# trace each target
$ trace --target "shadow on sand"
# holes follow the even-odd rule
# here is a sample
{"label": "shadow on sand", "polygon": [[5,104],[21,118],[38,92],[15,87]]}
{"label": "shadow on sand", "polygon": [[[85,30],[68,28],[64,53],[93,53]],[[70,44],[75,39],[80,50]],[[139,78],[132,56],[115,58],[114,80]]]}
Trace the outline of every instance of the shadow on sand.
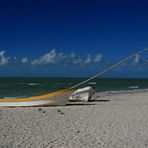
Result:
{"label": "shadow on sand", "polygon": [[[88,105],[89,106],[89,105],[98,105],[98,104],[94,104],[95,102],[108,102],[112,100],[106,100],[104,99],[104,100],[95,100],[94,98],[93,100],[89,100],[88,102],[72,102],[68,104],[66,106],[87,106]],[[93,102],[91,103],[91,102]],[[93,104],[92,103],[93,103]]]}
{"label": "shadow on sand", "polygon": [[89,100],[89,102],[108,102],[112,100],[110,100]]}
{"label": "shadow on sand", "polygon": [[66,104],[66,106],[86,106],[95,105],[97,104],[93,104],[87,103],[88,104],[84,103],[69,103],[71,104]]}

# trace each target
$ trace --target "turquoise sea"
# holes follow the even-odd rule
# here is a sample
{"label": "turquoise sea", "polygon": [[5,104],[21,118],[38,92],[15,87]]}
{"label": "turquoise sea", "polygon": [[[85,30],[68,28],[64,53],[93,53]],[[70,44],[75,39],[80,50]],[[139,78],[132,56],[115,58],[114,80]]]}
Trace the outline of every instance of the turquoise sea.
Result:
{"label": "turquoise sea", "polygon": [[[82,81],[86,80],[86,78],[0,78],[0,97],[23,97],[39,95],[47,93],[52,92],[66,88],[67,88],[76,84]],[[89,82],[85,85],[84,85],[80,87],[87,86],[91,86],[95,87],[98,92],[107,91],[114,91],[127,90],[140,89],[144,89],[148,88],[148,79],[126,78],[97,78],[90,82]]]}

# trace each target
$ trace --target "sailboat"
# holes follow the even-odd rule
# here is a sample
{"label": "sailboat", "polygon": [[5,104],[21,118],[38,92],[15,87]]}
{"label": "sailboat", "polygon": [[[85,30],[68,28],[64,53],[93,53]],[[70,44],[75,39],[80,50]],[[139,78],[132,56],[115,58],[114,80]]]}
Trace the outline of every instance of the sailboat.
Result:
{"label": "sailboat", "polygon": [[68,103],[68,99],[70,101],[87,101],[95,94],[95,90],[93,88],[89,87],[84,88],[80,89],[76,89],[81,85],[84,84],[100,76],[118,66],[122,64],[128,60],[148,50],[148,48],[145,48],[133,54],[117,63],[111,66],[100,72],[94,76],[84,81],[69,88],[55,92],[38,96],[29,97],[25,98],[11,98],[13,99],[7,98],[0,98],[0,106],[7,106],[11,107],[20,106],[50,106],[61,105],[65,105]]}

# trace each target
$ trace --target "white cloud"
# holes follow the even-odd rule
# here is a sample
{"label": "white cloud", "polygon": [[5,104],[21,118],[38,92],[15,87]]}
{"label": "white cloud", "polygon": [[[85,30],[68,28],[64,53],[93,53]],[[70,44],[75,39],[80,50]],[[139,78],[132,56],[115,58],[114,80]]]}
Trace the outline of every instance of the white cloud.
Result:
{"label": "white cloud", "polygon": [[76,58],[77,55],[75,53],[71,53],[70,56],[72,58]]}
{"label": "white cloud", "polygon": [[134,61],[133,59],[134,64],[138,64],[140,60],[140,55],[137,54],[134,59]]}
{"label": "white cloud", "polygon": [[70,53],[72,54],[66,56],[68,57],[64,60],[67,60],[64,62],[71,64],[80,64],[82,61],[81,57],[75,53]]}
{"label": "white cloud", "polygon": [[50,64],[61,64],[63,63],[64,65],[73,64],[77,64],[81,62],[83,60],[75,53],[71,53],[70,55],[62,53],[62,52],[59,53],[55,51],[57,50],[54,49],[50,51],[44,55],[39,58],[32,61],[31,63],[34,65]]}
{"label": "white cloud", "polygon": [[98,63],[102,61],[102,54],[96,54],[94,61],[94,62]]}
{"label": "white cloud", "polygon": [[91,54],[87,54],[85,59],[83,58],[79,55],[73,52],[69,54],[65,54],[61,52],[59,53],[54,49],[52,49],[52,50],[45,54],[39,58],[35,59],[31,62],[31,64],[36,65],[54,64],[61,64],[65,65],[76,64],[84,65],[85,64],[97,63],[102,61],[102,55],[100,54],[96,54],[93,59],[95,60],[92,60],[92,56]]}
{"label": "white cloud", "polygon": [[3,50],[4,51],[0,51],[0,64],[1,66],[7,64],[9,59],[10,58],[5,55],[5,51]]}
{"label": "white cloud", "polygon": [[90,64],[92,62],[91,57],[90,53],[89,55],[88,53],[86,59],[84,62],[84,64]]}
{"label": "white cloud", "polygon": [[9,64],[12,65],[19,65],[29,63],[27,64],[36,65],[42,65],[55,64],[72,65],[82,65],[94,63],[98,63],[98,62],[102,61],[102,55],[100,54],[93,55],[89,54],[88,53],[84,59],[84,56],[80,56],[80,55],[73,52],[69,54],[66,54],[62,52],[57,52],[54,48],[47,53],[43,55],[39,58],[34,59],[30,62],[28,59],[28,57],[24,57],[20,59],[19,58],[14,56],[15,57],[9,57],[5,55],[5,51],[0,51],[0,66],[3,65]]}
{"label": "white cloud", "polygon": [[25,57],[21,59],[21,62],[24,64],[28,62],[28,58],[26,57]]}
{"label": "white cloud", "polygon": [[80,58],[76,58],[78,59],[73,60],[73,64],[77,64],[82,63],[82,59]]}
{"label": "white cloud", "polygon": [[[38,59],[33,60],[32,63],[33,64],[53,64],[58,62],[58,57],[57,59],[58,56],[55,50],[54,48],[53,50],[52,50],[48,53],[42,56]],[[59,56],[62,57],[63,57],[63,54],[61,53],[59,53]]]}

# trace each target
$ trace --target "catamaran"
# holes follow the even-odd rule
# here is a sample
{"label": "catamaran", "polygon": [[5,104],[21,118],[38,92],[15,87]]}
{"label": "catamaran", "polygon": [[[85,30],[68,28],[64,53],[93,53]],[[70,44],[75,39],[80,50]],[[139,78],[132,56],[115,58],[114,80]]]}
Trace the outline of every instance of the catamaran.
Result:
{"label": "catamaran", "polygon": [[51,93],[42,95],[40,96],[36,96],[24,98],[0,98],[0,106],[21,106],[50,106],[61,105],[65,105],[69,102],[67,101],[87,101],[95,94],[95,90],[91,87],[81,88],[82,89],[77,89],[80,85],[84,84],[100,76],[118,66],[124,63],[128,60],[148,50],[148,48],[145,48],[133,54],[117,63],[111,66],[100,72],[94,76],[86,80],[71,87],[66,89]]}

